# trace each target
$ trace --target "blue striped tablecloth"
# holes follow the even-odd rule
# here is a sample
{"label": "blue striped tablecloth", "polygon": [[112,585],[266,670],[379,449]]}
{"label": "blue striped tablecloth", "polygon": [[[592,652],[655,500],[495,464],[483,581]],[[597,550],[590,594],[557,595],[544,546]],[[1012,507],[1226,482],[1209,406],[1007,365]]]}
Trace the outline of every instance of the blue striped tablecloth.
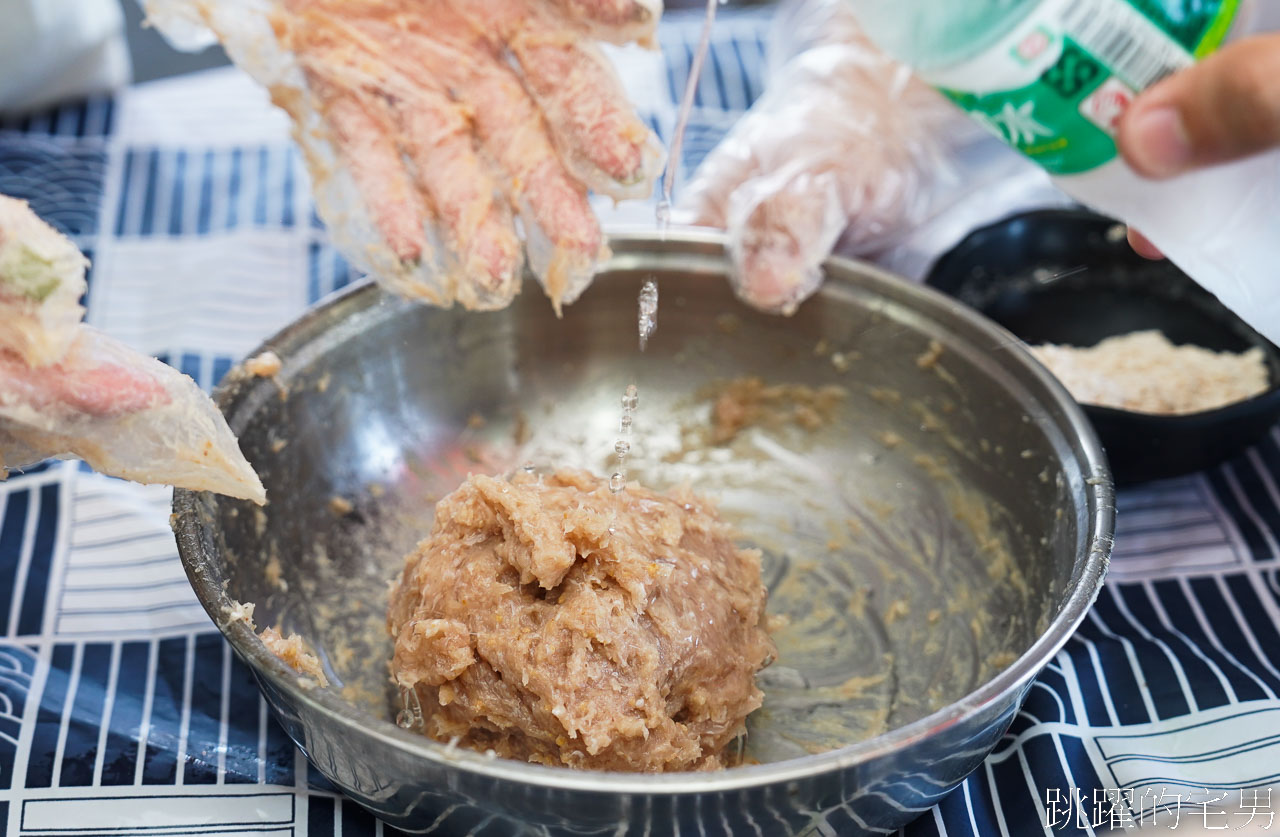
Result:
{"label": "blue striped tablecloth", "polygon": [[[316,775],[272,720],[251,679],[195,601],[181,570],[167,522],[170,491],[106,479],[75,463],[52,463],[0,483],[0,829],[6,834],[152,833],[376,834],[385,830]],[[1118,787],[1164,788],[1167,802],[1195,791],[1237,803],[1231,815],[1183,809],[1182,833],[1228,825],[1237,833],[1267,833],[1274,816],[1268,786],[1280,772],[1280,446],[1276,435],[1212,472],[1120,493],[1118,542],[1109,582],[1081,629],[1038,679],[1013,727],[981,769],[907,829],[905,835],[1017,835],[1101,830],[1072,803]],[[352,276],[314,216],[298,154],[289,144],[285,120],[245,78],[230,68],[141,86],[117,96],[0,122],[0,192],[28,199],[39,214],[73,237],[92,259],[88,321],[212,386],[237,357]],[[685,165],[696,163],[762,90],[765,12],[724,15],[686,144]],[[696,38],[696,21],[678,18],[664,24],[662,54],[621,56],[626,83],[660,134],[668,136]],[[605,210],[609,221],[649,220],[651,207]],[[133,827],[142,811],[149,828]]]}

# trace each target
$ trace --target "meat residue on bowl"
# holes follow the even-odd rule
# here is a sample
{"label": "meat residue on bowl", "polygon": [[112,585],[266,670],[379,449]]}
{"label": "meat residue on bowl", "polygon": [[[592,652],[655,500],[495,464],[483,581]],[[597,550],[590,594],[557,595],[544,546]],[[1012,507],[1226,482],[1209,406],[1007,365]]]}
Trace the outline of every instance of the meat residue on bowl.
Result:
{"label": "meat residue on bowl", "polygon": [[267,648],[300,674],[314,679],[320,687],[328,686],[328,681],[318,657],[309,648],[303,638],[294,633],[284,636],[278,628],[268,627],[259,633],[259,637]]}
{"label": "meat residue on bowl", "polygon": [[1268,371],[1261,348],[1255,347],[1243,353],[1215,352],[1195,345],[1175,345],[1159,330],[1147,330],[1108,338],[1089,348],[1050,344],[1029,347],[1032,354],[1060,380],[1076,400],[1082,403],[1158,415],[1182,415],[1215,409],[1252,398],[1270,388]]}
{"label": "meat residue on bowl", "polygon": [[[322,516],[319,525],[350,534],[325,541],[291,562],[290,584],[264,584],[272,614],[303,598],[283,621],[309,640],[334,688],[348,703],[439,740],[502,757],[589,768],[663,770],[769,763],[844,746],[917,719],[969,692],[1010,663],[1043,613],[1023,616],[1039,593],[1028,585],[983,500],[960,483],[947,453],[975,455],[948,428],[958,408],[944,398],[936,404],[873,385],[812,385],[748,377],[716,382],[653,410],[669,420],[646,428],[644,450],[621,497],[610,493],[606,479],[587,476],[573,495],[599,494],[605,505],[671,503],[685,483],[715,497],[718,514],[698,498],[684,501],[730,526],[737,553],[746,545],[762,550],[755,576],[768,588],[767,641],[777,649],[777,662],[760,670],[765,654],[743,666],[750,674],[736,694],[755,699],[717,706],[716,687],[676,686],[653,708],[650,694],[630,693],[606,676],[543,678],[555,693],[524,683],[521,665],[479,685],[511,690],[500,702],[468,680],[497,669],[480,637],[498,635],[506,622],[543,612],[548,619],[572,617],[560,601],[570,585],[486,575],[517,607],[505,610],[483,596],[455,596],[458,584],[444,584],[440,595],[402,583],[388,624],[386,578],[416,567],[436,567],[424,550],[398,538],[432,531],[434,513],[400,502],[403,484],[358,503],[366,515]],[[600,472],[602,446],[548,401],[536,426],[486,413],[484,427],[461,431],[487,461],[483,471],[516,475],[490,481],[502,498],[524,479],[556,482],[565,468]],[[519,515],[490,513],[453,515],[462,551],[533,550]],[[598,598],[620,584],[619,544],[586,548],[567,528],[546,530],[584,578],[605,583],[587,590]],[[472,480],[476,460],[455,455],[411,471],[416,497],[431,504]],[[845,418],[855,416],[895,433],[867,431],[863,468],[827,468],[829,444],[847,444]],[[652,642],[643,635],[603,644],[602,624],[579,622],[568,631],[582,640],[579,665]],[[394,640],[419,642],[420,659],[398,648],[397,674],[425,675],[409,689],[388,679],[388,626]],[[931,346],[911,364],[911,373],[955,381],[938,373],[940,353]],[[676,554],[659,539],[642,538],[629,546],[650,557]],[[883,461],[901,494],[887,501],[873,463]],[[690,659],[716,639],[695,621]],[[685,611],[723,627],[725,615],[697,611],[692,593]],[[712,578],[700,564],[687,563],[689,582],[704,585]],[[663,560],[644,560],[644,579],[667,570]],[[427,593],[452,610],[421,610]],[[397,538],[393,568],[383,541]],[[463,623],[470,643],[453,642],[462,636],[449,621]],[[600,686],[609,686],[589,699],[577,693]],[[662,495],[634,487],[640,483],[661,487]],[[698,719],[722,716],[711,728]],[[626,712],[602,712],[615,702]]]}
{"label": "meat residue on bowl", "polygon": [[303,677],[311,686],[327,687],[329,682],[319,658],[304,638],[293,632],[286,636],[279,627],[268,627],[258,632],[254,622],[255,604],[250,602],[234,602],[223,608],[223,615],[228,623],[239,621],[244,622],[250,630],[255,632],[268,651],[280,658],[283,662]]}
{"label": "meat residue on bowl", "polygon": [[715,446],[732,441],[743,429],[754,426],[774,428],[789,424],[811,431],[819,429],[832,421],[837,410],[848,394],[844,388],[833,385],[816,388],[795,384],[766,384],[760,377],[749,376],[718,382],[707,387],[699,394],[712,403],[709,442]]}

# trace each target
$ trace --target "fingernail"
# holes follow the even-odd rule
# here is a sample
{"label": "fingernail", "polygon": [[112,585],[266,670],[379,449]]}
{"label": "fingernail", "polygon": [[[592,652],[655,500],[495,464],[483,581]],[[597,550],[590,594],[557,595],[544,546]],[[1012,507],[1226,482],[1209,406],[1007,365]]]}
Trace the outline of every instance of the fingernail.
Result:
{"label": "fingernail", "polygon": [[1134,115],[1127,138],[1129,157],[1142,174],[1152,177],[1168,177],[1182,173],[1191,167],[1193,154],[1189,135],[1178,111],[1172,107],[1165,106],[1151,109]]}
{"label": "fingernail", "polygon": [[1128,232],[1128,241],[1131,247],[1136,253],[1144,258],[1152,260],[1162,260],[1164,257],[1160,250],[1144,236],[1136,230],[1130,229]]}

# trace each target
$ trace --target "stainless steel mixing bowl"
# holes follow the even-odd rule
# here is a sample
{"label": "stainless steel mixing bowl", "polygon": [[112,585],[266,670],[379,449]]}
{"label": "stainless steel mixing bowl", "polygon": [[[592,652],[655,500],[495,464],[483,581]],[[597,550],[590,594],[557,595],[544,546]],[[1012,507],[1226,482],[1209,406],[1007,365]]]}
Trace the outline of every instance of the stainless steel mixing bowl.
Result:
{"label": "stainless steel mixing bowl", "polygon": [[[1100,448],[1080,410],[1010,336],[950,299],[859,264],[833,260],[824,290],[790,319],[756,314],[732,299],[720,239],[708,234],[615,236],[613,257],[586,296],[557,320],[533,287],[505,311],[481,314],[428,308],[389,298],[366,284],[325,302],[266,343],[284,362],[274,379],[233,373],[216,396],[271,497],[265,511],[221,496],[176,492],[174,525],[184,566],[203,605],[256,675],[280,723],[325,776],[380,817],[404,830],[451,834],[853,834],[891,831],[927,809],[979,764],[1006,730],[1032,679],[1068,639],[1098,592],[1112,546],[1113,489]],[[471,471],[577,464],[608,475],[623,389],[631,381],[640,388],[630,475],[658,488],[685,481],[714,499],[763,555],[772,612],[781,615],[778,661],[761,675],[766,705],[750,719],[746,766],[706,774],[644,775],[579,772],[494,759],[431,741],[395,725],[395,696],[386,692],[389,645],[381,623],[388,581],[430,524],[433,502]],[[781,392],[762,420],[725,445],[710,444],[706,428],[717,382],[746,375],[810,389]],[[234,607],[254,601],[257,623],[299,632],[318,650],[335,685],[320,689],[268,652]],[[636,295],[642,279],[653,276],[661,289],[658,331],[643,355],[636,348]],[[837,404],[828,419],[807,397],[824,387]]]}

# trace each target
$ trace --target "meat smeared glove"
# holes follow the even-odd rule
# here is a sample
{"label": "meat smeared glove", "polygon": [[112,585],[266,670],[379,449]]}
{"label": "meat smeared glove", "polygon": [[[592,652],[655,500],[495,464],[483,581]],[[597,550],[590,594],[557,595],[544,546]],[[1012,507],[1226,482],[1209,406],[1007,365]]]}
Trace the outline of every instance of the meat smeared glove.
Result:
{"label": "meat smeared glove", "polygon": [[673,217],[680,222],[726,229],[733,266],[732,279],[737,296],[761,310],[790,314],[821,285],[823,261],[837,248],[844,255],[872,256],[936,211],[938,184],[949,179],[944,134],[962,121],[944,99],[912,76],[908,68],[884,55],[864,37],[845,0],[792,0],[781,7],[771,29],[769,78],[766,91],[699,167],[680,198]]}
{"label": "meat smeared glove", "polygon": [[83,459],[100,472],[140,482],[173,485],[194,490],[207,490],[264,503],[265,489],[240,450],[236,439],[213,402],[190,378],[158,360],[142,354],[80,322],[84,311],[78,302],[87,289],[84,276],[88,262],[74,244],[38,218],[23,201],[0,195],[0,317],[6,325],[0,332],[0,480],[9,471],[54,457]]}
{"label": "meat smeared glove", "polygon": [[178,47],[195,48],[215,35],[235,62],[269,90],[274,102],[289,113],[312,180],[319,211],[343,256],[396,293],[437,305],[459,304],[474,309],[504,308],[519,290],[524,252],[556,309],[575,300],[591,281],[597,260],[607,254],[598,221],[588,203],[588,189],[619,199],[648,196],[663,159],[659,141],[633,111],[612,68],[593,41],[651,44],[662,7],[658,0],[142,0],[150,19]]}

